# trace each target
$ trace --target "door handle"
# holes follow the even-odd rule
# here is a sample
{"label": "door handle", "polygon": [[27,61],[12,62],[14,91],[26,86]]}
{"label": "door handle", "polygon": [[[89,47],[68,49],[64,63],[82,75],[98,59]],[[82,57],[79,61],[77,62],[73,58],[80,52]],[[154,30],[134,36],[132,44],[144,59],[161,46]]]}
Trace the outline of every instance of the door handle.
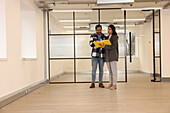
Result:
{"label": "door handle", "polygon": [[129,32],[129,40],[130,44],[129,47],[130,45],[129,51],[130,59],[130,63],[132,63],[132,53],[131,55],[132,51],[132,45],[131,38],[132,34],[133,33]]}

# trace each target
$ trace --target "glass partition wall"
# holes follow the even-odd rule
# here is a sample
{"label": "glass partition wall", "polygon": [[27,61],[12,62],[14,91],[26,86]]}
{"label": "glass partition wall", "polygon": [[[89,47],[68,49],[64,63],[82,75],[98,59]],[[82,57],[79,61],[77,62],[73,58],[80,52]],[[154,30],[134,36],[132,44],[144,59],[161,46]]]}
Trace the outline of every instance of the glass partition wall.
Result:
{"label": "glass partition wall", "polygon": [[154,55],[153,60],[153,69],[154,67],[153,71],[154,71],[152,78],[153,76],[152,81],[159,82],[161,82],[161,75],[162,77],[161,72],[162,74],[161,70],[162,66],[161,68],[161,21],[160,12],[161,14],[160,10],[156,10],[154,11],[153,12],[153,21],[154,19],[153,28],[154,26],[153,30],[154,29],[153,33],[154,37],[153,38],[153,47],[154,45],[153,50],[153,55],[154,53],[153,57]]}
{"label": "glass partition wall", "polygon": [[[139,14],[145,18],[153,12],[135,11],[129,11],[118,9],[92,9],[94,10],[80,11],[70,11],[66,12],[56,11],[48,11],[49,35],[49,42],[48,46],[49,50],[49,73],[50,83],[54,84],[57,83],[91,83],[91,74],[92,70],[91,61],[91,52],[92,48],[89,46],[90,36],[91,34],[95,33],[95,27],[97,24],[101,24],[103,28],[103,32],[106,36],[108,35],[107,30],[109,24],[114,24],[119,37],[119,51],[118,74],[118,82],[127,82],[128,78],[127,79],[127,74],[134,70],[139,71],[140,70],[139,61],[139,54],[141,50],[139,50],[139,45],[140,38],[138,38],[139,32],[143,24],[146,23],[146,20],[138,20],[133,21],[129,19],[140,18],[142,17],[130,17],[135,14]],[[106,64],[104,66],[104,71],[103,82],[109,82],[109,76]],[[97,68],[96,82],[98,82],[98,70]],[[150,59],[151,61],[154,59]]]}

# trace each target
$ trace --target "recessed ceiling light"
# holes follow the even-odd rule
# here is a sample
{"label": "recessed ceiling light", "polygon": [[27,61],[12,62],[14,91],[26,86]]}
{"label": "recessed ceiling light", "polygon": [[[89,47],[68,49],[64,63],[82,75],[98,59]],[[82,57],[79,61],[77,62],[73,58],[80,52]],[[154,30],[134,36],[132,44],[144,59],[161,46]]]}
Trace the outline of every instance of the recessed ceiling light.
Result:
{"label": "recessed ceiling light", "polygon": [[[89,28],[89,26],[75,26],[75,28]],[[74,26],[64,26],[64,28],[74,28]]]}
{"label": "recessed ceiling light", "polygon": [[[92,20],[75,20],[75,22],[90,22]],[[59,22],[73,22],[73,20],[59,20]]]}
{"label": "recessed ceiling light", "polygon": [[117,33],[124,33],[124,30],[116,30]]}
{"label": "recessed ceiling light", "polygon": [[[113,25],[116,27],[124,27],[124,25]],[[134,27],[136,25],[125,25],[128,27]]]}
{"label": "recessed ceiling light", "polygon": [[[89,30],[75,30],[75,32],[89,32]],[[72,30],[68,30],[65,32],[74,32]]]}
{"label": "recessed ceiling light", "polygon": [[128,11],[133,10],[131,11],[136,10],[151,10],[158,9],[162,9],[162,7],[150,7],[146,8],[123,8],[120,10],[127,10]]}
{"label": "recessed ceiling light", "polygon": [[[142,19],[126,19],[127,22],[128,21],[145,21],[147,19],[143,18],[140,18]],[[120,21],[124,21],[125,19],[113,19],[114,22]]]}
{"label": "recessed ceiling light", "polygon": [[53,12],[92,12],[92,10],[53,10]]}
{"label": "recessed ceiling light", "polygon": [[107,4],[120,3],[133,3],[135,1],[133,0],[97,0],[97,4]]}

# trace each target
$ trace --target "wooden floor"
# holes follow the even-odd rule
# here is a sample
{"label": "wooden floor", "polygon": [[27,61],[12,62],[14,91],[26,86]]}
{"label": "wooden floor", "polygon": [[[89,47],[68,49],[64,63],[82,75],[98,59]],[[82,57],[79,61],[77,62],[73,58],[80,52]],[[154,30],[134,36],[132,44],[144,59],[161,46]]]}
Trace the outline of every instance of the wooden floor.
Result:
{"label": "wooden floor", "polygon": [[116,90],[100,89],[102,88],[89,89],[89,84],[73,84],[51,85],[46,85],[31,93],[21,98],[5,107],[0,109],[0,113],[170,113],[170,83],[151,83],[149,75],[139,74],[131,74],[128,78],[128,83],[118,83],[118,89]]}

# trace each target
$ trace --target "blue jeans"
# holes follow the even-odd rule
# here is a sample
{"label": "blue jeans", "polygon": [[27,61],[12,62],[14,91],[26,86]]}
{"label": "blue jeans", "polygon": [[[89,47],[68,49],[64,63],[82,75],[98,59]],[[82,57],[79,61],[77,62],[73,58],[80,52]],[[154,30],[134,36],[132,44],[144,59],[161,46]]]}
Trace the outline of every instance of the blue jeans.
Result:
{"label": "blue jeans", "polygon": [[99,64],[99,83],[102,83],[103,77],[103,71],[104,63],[103,58],[96,58],[92,57],[92,83],[95,83],[96,76],[97,64]]}

